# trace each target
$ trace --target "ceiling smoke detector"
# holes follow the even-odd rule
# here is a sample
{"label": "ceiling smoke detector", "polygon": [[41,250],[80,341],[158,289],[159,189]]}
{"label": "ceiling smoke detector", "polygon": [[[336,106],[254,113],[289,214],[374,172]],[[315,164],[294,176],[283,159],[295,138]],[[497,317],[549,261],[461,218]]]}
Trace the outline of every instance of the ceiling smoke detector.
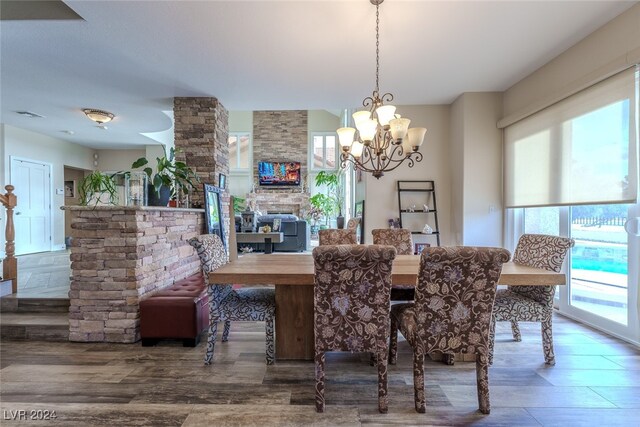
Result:
{"label": "ceiling smoke detector", "polygon": [[96,122],[101,125],[105,123],[109,122],[115,117],[114,114],[107,111],[96,109],[83,109],[84,114],[90,119]]}

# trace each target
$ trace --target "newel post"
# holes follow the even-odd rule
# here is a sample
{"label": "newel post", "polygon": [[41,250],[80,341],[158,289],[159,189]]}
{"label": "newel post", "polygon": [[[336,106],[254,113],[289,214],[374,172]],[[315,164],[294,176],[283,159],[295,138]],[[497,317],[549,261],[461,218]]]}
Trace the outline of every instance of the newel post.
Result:
{"label": "newel post", "polygon": [[0,194],[0,202],[3,204],[7,211],[7,215],[5,235],[6,239],[6,256],[3,262],[3,278],[6,280],[12,280],[12,293],[17,293],[17,260],[15,257],[15,230],[13,218],[14,213],[14,209],[17,204],[17,198],[15,194],[13,194],[14,186],[8,185],[4,187],[7,191],[5,195]]}

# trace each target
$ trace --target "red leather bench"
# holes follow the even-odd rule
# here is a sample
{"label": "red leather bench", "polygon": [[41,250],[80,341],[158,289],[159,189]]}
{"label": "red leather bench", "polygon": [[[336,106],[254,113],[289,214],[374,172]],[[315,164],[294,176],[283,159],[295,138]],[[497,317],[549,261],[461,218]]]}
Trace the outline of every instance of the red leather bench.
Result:
{"label": "red leather bench", "polygon": [[140,302],[140,330],[142,342],[142,346],[153,346],[161,339],[182,339],[184,347],[194,347],[199,343],[200,333],[209,325],[209,304],[206,286],[202,274],[198,273],[176,282],[171,286],[156,293]]}

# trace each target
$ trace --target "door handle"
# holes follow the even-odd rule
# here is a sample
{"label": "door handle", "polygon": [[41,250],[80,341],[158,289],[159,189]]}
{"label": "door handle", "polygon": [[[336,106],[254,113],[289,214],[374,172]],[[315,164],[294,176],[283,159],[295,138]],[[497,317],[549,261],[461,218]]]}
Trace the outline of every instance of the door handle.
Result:
{"label": "door handle", "polygon": [[[633,217],[635,218],[630,218],[625,222],[624,227],[625,231],[630,235],[636,236],[640,237],[640,217]],[[635,231],[634,233],[631,229],[631,224],[634,223],[634,221],[636,225],[635,227]]]}

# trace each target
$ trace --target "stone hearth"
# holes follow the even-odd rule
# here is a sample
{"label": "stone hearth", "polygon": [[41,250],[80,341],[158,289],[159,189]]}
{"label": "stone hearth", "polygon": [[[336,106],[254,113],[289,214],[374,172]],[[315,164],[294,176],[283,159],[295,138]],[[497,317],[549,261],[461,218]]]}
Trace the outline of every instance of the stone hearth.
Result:
{"label": "stone hearth", "polygon": [[255,206],[259,212],[263,214],[274,213],[291,213],[303,219],[310,208],[309,200],[310,194],[299,192],[294,193],[287,190],[271,190],[267,191],[259,190],[256,193],[247,193],[246,200],[247,204]]}

